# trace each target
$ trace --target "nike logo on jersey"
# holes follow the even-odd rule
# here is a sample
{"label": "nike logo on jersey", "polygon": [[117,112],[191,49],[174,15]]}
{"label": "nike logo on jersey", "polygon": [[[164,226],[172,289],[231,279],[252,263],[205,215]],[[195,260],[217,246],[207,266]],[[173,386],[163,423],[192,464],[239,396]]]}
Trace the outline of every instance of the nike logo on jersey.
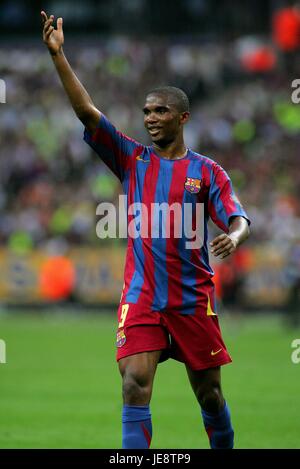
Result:
{"label": "nike logo on jersey", "polygon": [[143,159],[141,155],[138,155],[136,158],[137,161],[141,161],[145,163],[151,162],[150,161],[150,159],[147,160]]}
{"label": "nike logo on jersey", "polygon": [[222,351],[222,348],[218,349],[220,350],[214,351],[212,349],[211,354],[211,356],[217,355],[218,353]]}

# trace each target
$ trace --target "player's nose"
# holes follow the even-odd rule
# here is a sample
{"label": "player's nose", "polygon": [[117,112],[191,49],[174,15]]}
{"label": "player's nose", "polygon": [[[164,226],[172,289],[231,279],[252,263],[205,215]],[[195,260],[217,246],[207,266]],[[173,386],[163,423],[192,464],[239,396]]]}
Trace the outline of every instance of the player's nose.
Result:
{"label": "player's nose", "polygon": [[154,124],[158,122],[158,119],[156,114],[152,113],[151,113],[146,116],[145,117],[145,123],[148,125]]}

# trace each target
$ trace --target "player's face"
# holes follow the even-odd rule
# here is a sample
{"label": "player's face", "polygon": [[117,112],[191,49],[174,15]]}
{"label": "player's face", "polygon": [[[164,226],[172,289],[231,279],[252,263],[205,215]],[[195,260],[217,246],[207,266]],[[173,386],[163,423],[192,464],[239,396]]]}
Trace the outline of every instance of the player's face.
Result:
{"label": "player's face", "polygon": [[172,97],[156,94],[151,94],[147,96],[145,105],[143,109],[144,115],[144,124],[151,137],[153,143],[161,146],[165,146],[175,140],[179,133],[183,124],[187,119],[188,113],[179,113],[174,102],[172,104]]}

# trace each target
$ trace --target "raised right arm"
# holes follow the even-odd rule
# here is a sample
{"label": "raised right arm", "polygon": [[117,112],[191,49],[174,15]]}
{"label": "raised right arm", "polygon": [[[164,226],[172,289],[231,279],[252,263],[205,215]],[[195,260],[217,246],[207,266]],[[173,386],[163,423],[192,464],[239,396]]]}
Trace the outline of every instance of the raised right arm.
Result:
{"label": "raised right arm", "polygon": [[62,46],[64,42],[63,27],[63,19],[58,17],[56,30],[52,25],[55,17],[52,15],[48,18],[45,12],[43,10],[41,13],[44,25],[43,30],[43,41],[47,46],[59,76],[73,108],[77,116],[82,122],[89,132],[93,133],[96,129],[98,125],[101,113],[94,105],[89,95],[75,74],[64,54]]}

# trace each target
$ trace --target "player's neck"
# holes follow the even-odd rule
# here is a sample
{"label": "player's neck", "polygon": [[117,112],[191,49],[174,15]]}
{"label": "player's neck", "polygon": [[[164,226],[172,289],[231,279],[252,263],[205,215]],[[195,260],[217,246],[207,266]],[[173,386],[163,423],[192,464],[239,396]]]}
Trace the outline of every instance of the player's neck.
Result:
{"label": "player's neck", "polygon": [[175,141],[163,147],[155,143],[152,145],[155,152],[160,156],[167,159],[179,159],[184,158],[187,154],[187,148],[183,140],[179,142]]}

